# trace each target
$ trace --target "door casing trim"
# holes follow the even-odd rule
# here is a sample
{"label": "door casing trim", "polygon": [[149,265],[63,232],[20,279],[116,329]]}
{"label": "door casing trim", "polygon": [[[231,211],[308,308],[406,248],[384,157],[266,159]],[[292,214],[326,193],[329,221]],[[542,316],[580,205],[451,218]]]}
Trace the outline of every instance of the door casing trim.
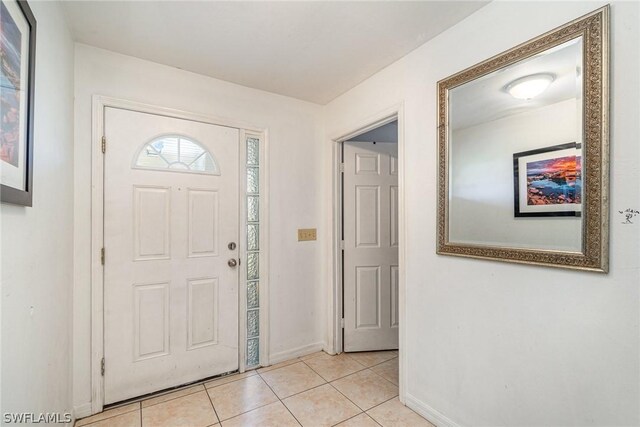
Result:
{"label": "door casing trim", "polygon": [[342,216],[342,175],[340,170],[341,156],[341,144],[351,138],[396,120],[398,121],[398,182],[399,190],[398,199],[399,241],[399,350],[399,397],[401,402],[405,403],[406,367],[406,322],[405,301],[406,279],[405,275],[406,233],[405,186],[405,151],[404,128],[404,106],[402,102],[366,118],[353,121],[345,130],[330,137],[329,141],[331,145],[332,153],[330,168],[332,172],[330,231],[331,235],[329,252],[331,256],[329,260],[329,277],[331,277],[328,299],[328,351],[332,354],[343,353],[343,337],[341,323],[343,308],[343,285],[342,272],[343,266],[341,254]]}
{"label": "door casing trim", "polygon": [[[104,353],[104,267],[101,262],[101,253],[104,243],[104,155],[102,151],[102,138],[105,130],[104,111],[109,107],[234,128],[240,130],[240,154],[244,153],[243,139],[247,134],[258,135],[261,141],[260,160],[260,210],[261,246],[259,263],[260,275],[259,291],[261,296],[260,304],[260,365],[265,366],[269,364],[269,285],[268,281],[269,275],[269,186],[268,129],[254,126],[246,122],[191,112],[99,95],[92,95],[91,158],[91,281],[91,414],[102,412],[104,405],[104,378],[101,372],[101,363]],[[245,371],[247,333],[246,328],[246,281],[242,281],[243,274],[239,274],[239,281],[238,335],[239,365],[240,373]],[[246,163],[240,159],[238,172],[240,209],[244,207]],[[240,210],[240,238],[246,231],[246,217]],[[246,261],[246,245],[239,245],[241,259]]]}

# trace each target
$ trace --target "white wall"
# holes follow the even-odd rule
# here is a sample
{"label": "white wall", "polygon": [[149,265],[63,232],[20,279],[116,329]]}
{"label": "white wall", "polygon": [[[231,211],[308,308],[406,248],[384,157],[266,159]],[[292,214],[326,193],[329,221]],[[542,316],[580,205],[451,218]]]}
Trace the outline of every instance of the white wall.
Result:
{"label": "white wall", "polygon": [[[520,248],[527,247],[557,250],[580,251],[582,242],[581,235],[582,217],[514,217],[514,195],[513,154],[555,145],[581,141],[580,130],[577,123],[577,104],[575,99],[570,99],[458,130],[452,130],[450,158],[451,178],[451,197],[449,203],[449,238],[450,242],[494,245]],[[539,232],[542,226],[545,232]]]}
{"label": "white wall", "polygon": [[320,348],[324,342],[324,289],[321,285],[321,242],[297,242],[297,228],[320,227],[322,222],[319,206],[322,202],[321,177],[321,107],[313,104],[248,88],[146,61],[82,45],[76,45],[76,57],[75,198],[76,231],[75,239],[74,332],[74,405],[86,414],[91,397],[90,372],[90,282],[91,96],[97,94],[237,120],[268,129],[270,149],[270,317],[270,354],[273,359],[280,359],[298,351]]}
{"label": "white wall", "polygon": [[[329,137],[353,130],[365,119],[402,101],[404,106],[406,225],[406,300],[405,345],[400,354],[408,362],[403,376],[409,405],[444,425],[447,419],[461,425],[495,426],[542,425],[569,426],[640,425],[639,348],[640,219],[633,225],[623,225],[617,210],[639,207],[639,133],[639,5],[636,1],[612,3],[611,130],[611,270],[608,275],[436,255],[437,130],[437,81],[602,6],[603,2],[493,2],[326,106],[325,128]],[[331,143],[324,141],[325,183],[330,183]],[[325,184],[325,211],[330,213],[330,184]]]}
{"label": "white wall", "polygon": [[51,2],[29,2],[37,22],[34,150],[34,192],[33,207],[27,208],[4,204],[0,205],[1,214],[2,314],[2,351],[1,412],[70,412],[72,408],[71,399],[71,342],[73,255],[73,43],[59,4]]}

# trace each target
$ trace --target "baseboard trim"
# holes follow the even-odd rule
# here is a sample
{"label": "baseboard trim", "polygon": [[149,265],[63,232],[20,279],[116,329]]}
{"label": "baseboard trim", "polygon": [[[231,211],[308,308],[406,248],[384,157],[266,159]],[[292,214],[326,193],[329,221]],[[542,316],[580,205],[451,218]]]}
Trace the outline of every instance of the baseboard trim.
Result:
{"label": "baseboard trim", "polygon": [[309,354],[323,350],[325,343],[323,342],[318,342],[311,344],[307,345],[277,353],[270,354],[269,359],[269,363],[273,365],[274,364],[293,359],[299,357],[305,356]]}
{"label": "baseboard trim", "polygon": [[73,411],[73,418],[76,420],[87,417],[92,415],[92,406],[91,402],[89,402],[76,406],[74,406]]}
{"label": "baseboard trim", "polygon": [[438,411],[406,392],[405,399],[406,406],[413,410],[425,418],[437,427],[462,427]]}

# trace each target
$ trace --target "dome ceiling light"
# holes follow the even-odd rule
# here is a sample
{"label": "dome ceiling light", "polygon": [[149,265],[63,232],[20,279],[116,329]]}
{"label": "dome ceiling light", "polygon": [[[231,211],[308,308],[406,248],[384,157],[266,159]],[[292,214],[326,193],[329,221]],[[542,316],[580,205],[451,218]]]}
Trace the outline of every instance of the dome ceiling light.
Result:
{"label": "dome ceiling light", "polygon": [[543,93],[555,79],[554,75],[546,73],[541,73],[525,76],[517,79],[508,84],[505,89],[510,95],[517,99],[529,100]]}

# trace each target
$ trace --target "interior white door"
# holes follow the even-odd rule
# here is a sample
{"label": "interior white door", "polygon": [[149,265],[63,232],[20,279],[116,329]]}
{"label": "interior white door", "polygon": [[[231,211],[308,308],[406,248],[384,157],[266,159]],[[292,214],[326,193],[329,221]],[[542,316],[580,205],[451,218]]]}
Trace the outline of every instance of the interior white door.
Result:
{"label": "interior white door", "polygon": [[238,267],[228,265],[228,260],[238,258],[239,214],[239,130],[231,128],[115,108],[105,108],[105,134],[107,143],[104,183],[104,304],[105,404],[111,403],[238,369]]}
{"label": "interior white door", "polygon": [[344,170],[343,210],[344,232],[344,351],[363,351],[393,349],[398,349],[398,184],[397,143],[345,142],[343,154]]}

